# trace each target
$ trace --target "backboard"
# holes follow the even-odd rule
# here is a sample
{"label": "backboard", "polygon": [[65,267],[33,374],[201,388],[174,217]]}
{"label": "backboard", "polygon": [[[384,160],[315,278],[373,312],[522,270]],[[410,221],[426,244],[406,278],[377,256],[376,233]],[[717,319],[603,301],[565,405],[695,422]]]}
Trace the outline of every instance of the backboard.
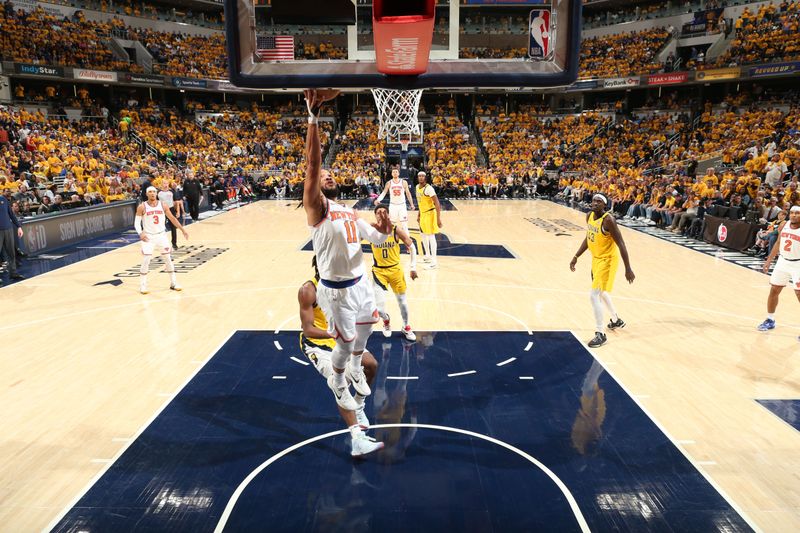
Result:
{"label": "backboard", "polygon": [[[440,0],[436,3],[433,35],[427,68],[424,73],[412,76],[381,74],[377,69],[372,18],[373,6],[371,0],[358,0],[358,5],[352,4],[353,13],[342,13],[341,19],[355,20],[355,24],[335,24],[333,16],[315,17],[313,9],[291,19],[294,24],[276,23],[271,0],[225,0],[225,14],[231,83],[240,87],[262,89],[337,88],[341,89],[374,87],[400,89],[446,88],[547,87],[570,85],[577,77],[580,38],[581,0],[519,0],[514,2],[491,0]],[[404,6],[415,4],[415,0],[405,0]]]}

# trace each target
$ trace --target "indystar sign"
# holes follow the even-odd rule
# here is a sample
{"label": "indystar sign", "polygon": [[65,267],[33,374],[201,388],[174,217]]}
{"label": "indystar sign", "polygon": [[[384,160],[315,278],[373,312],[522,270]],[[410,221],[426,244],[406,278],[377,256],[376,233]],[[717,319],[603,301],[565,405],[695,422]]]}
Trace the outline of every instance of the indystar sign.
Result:
{"label": "indystar sign", "polygon": [[618,88],[631,87],[640,85],[640,77],[627,77],[625,78],[619,78],[607,79],[603,80],[603,88]]}
{"label": "indystar sign", "polygon": [[18,74],[43,76],[62,77],[64,76],[64,72],[63,68],[40,65],[15,63],[15,72]]}

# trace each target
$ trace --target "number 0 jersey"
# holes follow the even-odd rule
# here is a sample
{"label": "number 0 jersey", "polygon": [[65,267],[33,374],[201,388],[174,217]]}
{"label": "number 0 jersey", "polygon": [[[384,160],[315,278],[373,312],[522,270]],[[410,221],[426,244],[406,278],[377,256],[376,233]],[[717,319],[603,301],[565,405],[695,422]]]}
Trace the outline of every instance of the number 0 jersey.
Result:
{"label": "number 0 jersey", "polygon": [[396,227],[393,227],[392,231],[384,243],[377,245],[371,244],[375,267],[380,268],[388,268],[398,266],[400,261],[400,246],[396,234]]}
{"label": "number 0 jersey", "polygon": [[337,282],[355,279],[364,274],[363,256],[358,229],[356,222],[357,218],[354,210],[332,201],[326,199],[325,217],[315,226],[311,227],[312,241],[314,250],[317,257],[317,264],[321,279]]}

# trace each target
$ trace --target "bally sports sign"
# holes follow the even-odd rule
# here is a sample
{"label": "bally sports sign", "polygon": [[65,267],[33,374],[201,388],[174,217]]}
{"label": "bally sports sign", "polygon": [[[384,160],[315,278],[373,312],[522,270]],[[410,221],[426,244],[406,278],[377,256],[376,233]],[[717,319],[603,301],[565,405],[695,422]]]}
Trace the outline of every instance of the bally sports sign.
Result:
{"label": "bally sports sign", "polygon": [[617,78],[607,79],[603,80],[603,88],[617,88],[632,87],[640,85],[640,77],[627,77],[625,78]]}
{"label": "bally sports sign", "polygon": [[103,71],[83,69],[73,69],[73,76],[75,79],[96,81],[109,82],[116,82],[118,78],[116,72]]}

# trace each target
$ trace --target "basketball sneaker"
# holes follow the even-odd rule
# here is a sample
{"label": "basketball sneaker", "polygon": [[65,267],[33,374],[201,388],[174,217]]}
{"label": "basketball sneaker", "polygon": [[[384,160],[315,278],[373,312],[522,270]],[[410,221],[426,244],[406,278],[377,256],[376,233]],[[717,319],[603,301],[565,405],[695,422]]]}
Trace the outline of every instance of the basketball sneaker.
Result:
{"label": "basketball sneaker", "polygon": [[351,456],[358,457],[380,450],[384,448],[384,443],[376,440],[363,434],[351,440]]}
{"label": "basketball sneaker", "polygon": [[363,431],[369,429],[370,423],[365,411],[365,406],[361,405],[359,409],[355,410],[355,414],[357,422]]}
{"label": "basketball sneaker", "polygon": [[327,380],[328,387],[332,390],[336,400],[336,403],[345,410],[355,411],[358,409],[358,405],[352,395],[347,384],[343,387],[336,387],[333,374]]}
{"label": "basketball sneaker", "polygon": [[438,262],[432,261],[425,267],[428,269],[434,269],[438,268]]}
{"label": "basketball sneaker", "polygon": [[149,293],[149,291],[146,283],[142,282],[141,284],[140,282],[140,293],[144,295]]}
{"label": "basketball sneaker", "polygon": [[768,318],[767,318],[756,328],[760,331],[766,331],[774,329],[776,326],[775,320]]}
{"label": "basketball sneaker", "polygon": [[383,327],[382,332],[383,336],[387,338],[391,337],[391,333],[390,318],[388,314],[387,313],[387,318],[383,320]]}
{"label": "basketball sneaker", "polygon": [[431,257],[427,255],[426,254],[423,258],[423,262],[428,263],[432,262],[431,261]]}
{"label": "basketball sneaker", "polygon": [[402,332],[406,340],[411,341],[416,341],[416,336],[409,324],[407,325],[402,329]]}
{"label": "basketball sneaker", "polygon": [[[344,373],[347,380],[351,382],[357,393],[363,396],[368,396],[371,394],[371,390],[367,382],[367,380],[363,370],[363,366],[359,366],[357,370],[353,369],[351,364],[347,363],[345,367],[345,371]],[[355,408],[350,410],[356,410]]]}
{"label": "basketball sneaker", "polygon": [[182,287],[179,284],[175,283],[170,285],[170,290],[176,291],[178,292],[182,291]]}
{"label": "basketball sneaker", "polygon": [[604,333],[600,332],[596,332],[595,336],[590,342],[589,340],[588,346],[594,348],[601,346],[607,342],[607,337]]}
{"label": "basketball sneaker", "polygon": [[617,321],[611,320],[607,326],[609,330],[612,330],[624,328],[626,324],[622,319],[618,317]]}

